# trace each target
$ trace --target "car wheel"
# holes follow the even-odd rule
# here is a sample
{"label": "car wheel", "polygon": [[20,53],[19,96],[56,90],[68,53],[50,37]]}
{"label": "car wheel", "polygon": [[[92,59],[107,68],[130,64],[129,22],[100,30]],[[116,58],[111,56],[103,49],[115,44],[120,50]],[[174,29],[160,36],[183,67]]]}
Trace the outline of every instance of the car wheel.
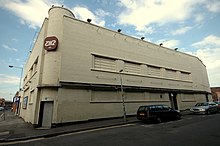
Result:
{"label": "car wheel", "polygon": [[159,117],[157,117],[156,120],[157,123],[161,123],[162,121],[163,120]]}
{"label": "car wheel", "polygon": [[181,117],[178,113],[176,116],[177,121],[178,120],[182,119],[181,118]]}

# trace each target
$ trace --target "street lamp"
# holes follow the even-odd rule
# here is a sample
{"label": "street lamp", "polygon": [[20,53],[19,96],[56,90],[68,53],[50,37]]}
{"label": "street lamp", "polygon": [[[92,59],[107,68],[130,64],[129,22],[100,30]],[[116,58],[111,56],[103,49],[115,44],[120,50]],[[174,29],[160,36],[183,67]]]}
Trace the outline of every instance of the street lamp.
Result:
{"label": "street lamp", "polygon": [[16,68],[21,69],[20,80],[19,86],[19,90],[18,91],[22,90],[21,89],[21,85],[23,72],[23,68],[21,67],[9,65],[10,68]]}
{"label": "street lamp", "polygon": [[123,116],[124,122],[128,121],[126,120],[126,116],[125,103],[125,99],[123,90],[123,86],[121,72],[123,72],[123,69],[122,68],[119,72],[120,77],[121,89],[122,102],[123,106]]}

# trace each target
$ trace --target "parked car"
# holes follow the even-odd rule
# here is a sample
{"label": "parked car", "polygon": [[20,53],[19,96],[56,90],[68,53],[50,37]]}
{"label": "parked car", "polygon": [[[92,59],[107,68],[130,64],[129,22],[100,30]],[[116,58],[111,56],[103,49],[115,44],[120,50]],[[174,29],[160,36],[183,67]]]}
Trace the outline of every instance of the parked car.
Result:
{"label": "parked car", "polygon": [[202,103],[198,103],[190,109],[191,112],[197,114],[195,113],[206,114],[215,113],[219,112],[219,109],[217,104],[213,102],[206,102]]}
{"label": "parked car", "polygon": [[175,110],[170,107],[166,105],[149,105],[145,106],[140,106],[137,111],[137,119],[144,121],[154,121],[158,123],[159,123],[165,120],[169,120],[180,119],[181,117],[181,115],[179,111],[177,110]]}
{"label": "parked car", "polygon": [[3,111],[4,109],[4,107],[0,107],[0,111]]}
{"label": "parked car", "polygon": [[215,101],[215,102],[218,106],[219,111],[220,113],[220,101]]}

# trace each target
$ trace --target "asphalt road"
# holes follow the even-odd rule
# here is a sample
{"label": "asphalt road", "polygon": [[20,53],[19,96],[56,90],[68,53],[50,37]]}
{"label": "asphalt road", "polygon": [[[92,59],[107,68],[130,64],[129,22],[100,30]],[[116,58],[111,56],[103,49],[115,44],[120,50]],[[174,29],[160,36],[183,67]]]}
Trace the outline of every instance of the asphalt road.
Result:
{"label": "asphalt road", "polygon": [[54,137],[36,139],[28,141],[24,141],[19,143],[13,144],[17,146],[19,145],[34,146],[32,145],[43,146],[54,146],[59,145],[66,146],[64,145],[79,146],[149,146],[147,145],[154,146],[220,146],[220,131],[219,133],[220,125],[220,114],[214,114],[210,115],[188,115],[181,118],[183,119],[176,121],[172,121],[159,124],[145,123],[140,122],[136,123],[104,128],[85,131],[75,133],[71,133]]}

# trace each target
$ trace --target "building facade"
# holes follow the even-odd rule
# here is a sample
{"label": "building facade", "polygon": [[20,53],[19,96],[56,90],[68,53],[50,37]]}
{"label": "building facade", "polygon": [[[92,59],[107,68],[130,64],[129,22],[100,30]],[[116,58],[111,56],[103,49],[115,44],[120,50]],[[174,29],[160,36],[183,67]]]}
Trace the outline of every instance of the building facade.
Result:
{"label": "building facade", "polygon": [[220,87],[211,87],[212,97],[214,101],[220,101]]}
{"label": "building facade", "polygon": [[[135,115],[137,108],[141,105],[156,104],[166,104],[176,109],[184,110],[189,108],[197,102],[206,101],[211,100],[210,88],[205,65],[196,57],[173,50],[119,33],[93,24],[75,19],[72,12],[62,7],[52,7],[49,11],[49,16],[43,23],[32,51],[28,59],[24,68],[25,73],[24,77],[22,99],[20,116],[26,121],[36,125],[49,127],[54,124],[89,120],[102,118],[119,117],[123,115],[122,96],[124,97],[125,108],[127,115]],[[123,89],[123,94],[120,90]]]}

